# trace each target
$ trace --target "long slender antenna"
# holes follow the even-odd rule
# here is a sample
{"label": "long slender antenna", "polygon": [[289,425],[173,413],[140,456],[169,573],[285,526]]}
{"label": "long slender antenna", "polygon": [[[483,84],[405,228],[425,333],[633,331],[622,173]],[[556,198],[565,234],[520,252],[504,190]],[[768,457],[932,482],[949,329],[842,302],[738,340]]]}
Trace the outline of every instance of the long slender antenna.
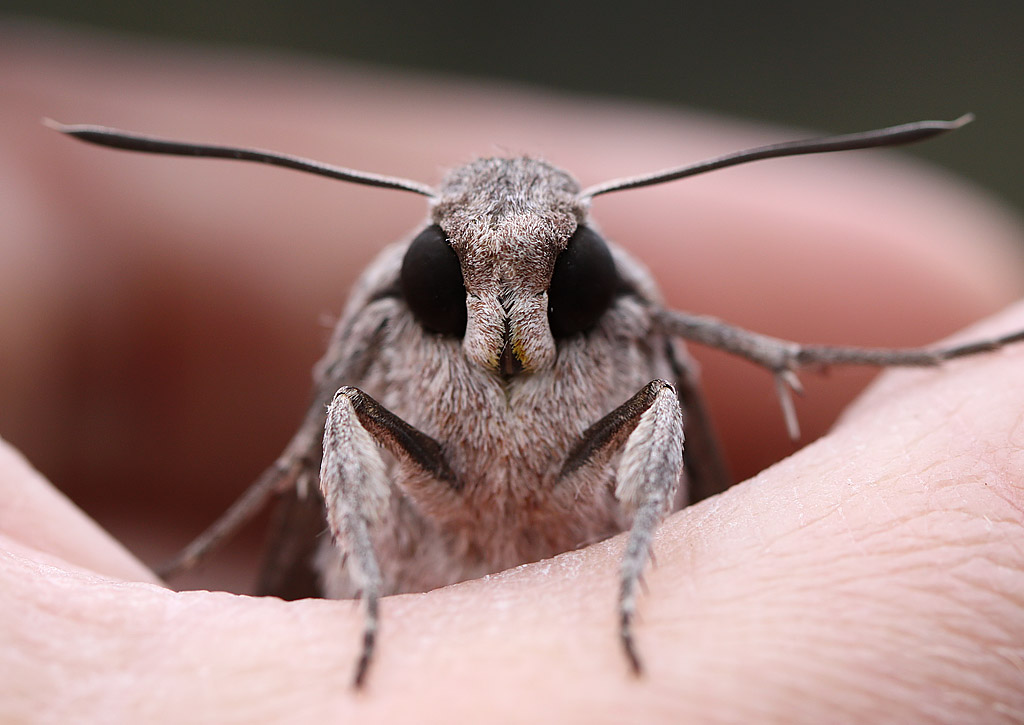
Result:
{"label": "long slender antenna", "polygon": [[729,154],[713,159],[686,166],[671,168],[649,174],[617,179],[592,186],[582,191],[578,198],[585,201],[601,194],[659,184],[710,171],[758,160],[771,158],[906,144],[923,140],[960,128],[975,119],[973,114],[968,113],[952,121],[923,121],[864,132],[806,140],[800,140],[769,145]]}
{"label": "long slender antenna", "polygon": [[58,131],[86,142],[118,149],[163,154],[200,157],[222,158],[271,164],[364,185],[408,191],[433,198],[437,195],[433,188],[415,181],[392,177],[335,166],[299,157],[262,150],[215,145],[187,143],[151,137],[95,125],[67,125],[48,119],[43,119],[44,124]]}

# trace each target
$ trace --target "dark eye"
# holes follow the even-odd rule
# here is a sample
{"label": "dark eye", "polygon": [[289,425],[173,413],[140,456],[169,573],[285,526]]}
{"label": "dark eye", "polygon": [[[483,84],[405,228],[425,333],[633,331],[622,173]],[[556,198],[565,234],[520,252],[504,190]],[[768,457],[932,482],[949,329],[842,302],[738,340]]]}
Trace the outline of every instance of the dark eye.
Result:
{"label": "dark eye", "polygon": [[586,330],[595,324],[611,304],[618,284],[617,272],[608,247],[598,234],[586,226],[579,226],[569,240],[567,247],[556,260],[548,293],[550,330],[555,338],[564,338]]}
{"label": "dark eye", "polygon": [[405,302],[421,325],[429,331],[441,334],[460,337],[464,334],[467,322],[466,295],[459,259],[439,226],[434,225],[425,229],[414,239],[405,253],[400,274],[400,286]]}

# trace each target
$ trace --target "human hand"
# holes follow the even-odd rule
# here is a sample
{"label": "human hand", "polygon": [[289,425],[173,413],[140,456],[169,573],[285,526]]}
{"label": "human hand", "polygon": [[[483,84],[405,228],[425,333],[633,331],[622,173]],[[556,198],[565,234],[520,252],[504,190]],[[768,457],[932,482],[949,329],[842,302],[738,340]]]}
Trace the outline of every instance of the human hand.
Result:
{"label": "human hand", "polygon": [[[246,721],[348,715],[383,719],[708,720],[878,718],[1012,719],[1020,709],[1024,568],[1020,549],[1024,390],[1020,348],[931,370],[888,374],[828,436],[749,482],[671,518],[660,530],[636,633],[648,674],[633,680],[615,641],[614,598],[621,539],[494,577],[427,594],[385,599],[381,646],[365,697],[347,690],[357,643],[358,611],[345,603],[262,599],[160,589],[149,574],[9,453],[0,462],[2,652],[10,712],[131,720],[193,716]],[[457,163],[501,140],[513,151],[538,149],[588,182],[752,145],[768,137],[665,114],[407,82],[383,91],[370,79],[303,68],[247,67],[208,60],[191,68],[133,54],[54,53],[3,43],[4,68],[26,87],[2,112],[23,145],[6,149],[9,189],[37,204],[13,204],[7,233],[40,242],[54,267],[3,265],[12,284],[42,269],[48,285],[8,284],[7,351],[26,390],[38,390],[31,375],[61,376],[50,356],[81,362],[82,351],[59,340],[67,307],[85,309],[106,349],[84,357],[102,377],[128,379],[113,400],[157,397],[136,442],[170,437],[171,452],[140,444],[118,449],[113,468],[130,472],[102,514],[135,551],[151,547],[151,524],[128,524],[148,487],[166,519],[219,495],[215,461],[242,459],[256,471],[272,457],[302,410],[305,380],[286,404],[271,386],[285,356],[307,367],[317,355],[316,312],[340,306],[340,291],[377,248],[415,227],[423,208],[396,195],[215,162],[169,161],[74,147],[33,124],[43,114],[189,138],[265,146],[434,182],[437,166]],[[772,164],[594,202],[604,231],[653,266],[671,304],[800,341],[918,345],[1020,294],[1020,277],[1003,242],[1014,234],[993,210],[941,182],[885,161],[828,160]],[[784,432],[766,375],[713,354],[704,358],[714,415],[740,472],[784,451]],[[801,421],[812,438],[862,378],[837,375],[822,386],[810,379]],[[72,412],[56,422],[64,440],[37,439],[29,448],[68,446],[98,423],[69,382],[43,407]],[[203,370],[187,349],[169,366],[163,340],[130,338],[154,326],[176,343],[208,348],[217,364]],[[249,434],[246,420],[273,409],[283,434]],[[1000,330],[1024,328],[1024,311],[1018,306],[997,323]],[[141,299],[150,315],[125,323],[125,309]],[[188,115],[179,132],[165,116],[184,107]],[[284,84],[296,76],[312,84],[296,92]],[[266,112],[261,126],[232,127]]]}

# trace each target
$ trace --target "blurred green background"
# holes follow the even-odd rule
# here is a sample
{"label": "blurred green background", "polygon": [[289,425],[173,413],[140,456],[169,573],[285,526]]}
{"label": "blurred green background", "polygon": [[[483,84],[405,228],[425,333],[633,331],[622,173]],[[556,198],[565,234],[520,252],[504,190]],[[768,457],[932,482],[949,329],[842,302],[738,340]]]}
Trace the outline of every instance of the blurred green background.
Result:
{"label": "blurred green background", "polygon": [[547,88],[636,98],[832,132],[852,131],[925,118],[951,118],[972,110],[979,121],[956,137],[914,147],[910,153],[943,165],[997,193],[1019,209],[1024,207],[1024,190],[1020,184],[1020,130],[1024,125],[1024,2],[944,3],[922,1],[841,3],[819,2],[725,3],[549,2],[522,0],[511,4],[398,2],[359,3],[300,0],[284,3],[261,0],[240,3],[37,0],[1,0],[0,14],[61,21],[167,39],[294,52],[326,58],[537,85]]}

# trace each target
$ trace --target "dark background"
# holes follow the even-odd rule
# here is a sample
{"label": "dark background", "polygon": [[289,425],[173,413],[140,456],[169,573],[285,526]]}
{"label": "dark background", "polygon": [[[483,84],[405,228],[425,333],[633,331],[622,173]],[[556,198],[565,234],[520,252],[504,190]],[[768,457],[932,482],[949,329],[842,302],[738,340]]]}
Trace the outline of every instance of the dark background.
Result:
{"label": "dark background", "polygon": [[168,39],[295,52],[350,61],[528,83],[556,89],[633,97],[831,132],[858,130],[924,118],[951,118],[972,110],[979,121],[952,141],[914,147],[909,153],[934,161],[984,185],[1018,208],[1024,208],[1024,189],[1020,184],[1020,131],[1024,126],[1024,2],[942,3],[921,1],[840,3],[820,2],[725,3],[545,2],[526,0],[502,4],[471,2],[332,2],[301,0],[285,3],[256,0],[247,3],[1,0],[0,13],[69,22]]}

